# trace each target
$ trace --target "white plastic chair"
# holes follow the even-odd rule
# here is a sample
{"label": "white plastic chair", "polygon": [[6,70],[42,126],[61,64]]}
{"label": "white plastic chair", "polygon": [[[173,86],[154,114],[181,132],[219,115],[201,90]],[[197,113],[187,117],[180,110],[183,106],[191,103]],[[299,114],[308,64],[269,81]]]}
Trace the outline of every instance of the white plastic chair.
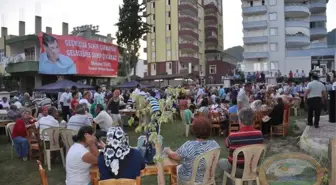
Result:
{"label": "white plastic chair", "polygon": [[[220,148],[216,149],[215,149],[208,151],[197,157],[196,158],[193,162],[192,174],[190,179],[188,182],[184,182],[178,179],[178,185],[216,185],[215,178],[215,172],[220,154]],[[201,161],[202,158],[203,160],[204,158],[206,167],[202,183],[196,183],[196,179],[197,171],[199,165]]]}
{"label": "white plastic chair", "polygon": [[74,142],[72,138],[72,136],[76,135],[77,134],[76,131],[69,129],[60,129],[60,133],[62,140],[63,143],[66,150],[66,155],[67,153]]}
{"label": "white plastic chair", "polygon": [[46,142],[47,141],[43,140],[44,147],[44,151],[45,161],[43,162],[47,163],[48,169],[50,172],[51,168],[51,152],[54,151],[60,151],[61,156],[63,165],[65,168],[65,164],[64,153],[62,146],[61,148],[59,142],[60,133],[60,129],[58,128],[48,128],[43,130],[42,131],[42,136],[49,136],[49,148],[46,147]]}
{"label": "white plastic chair", "polygon": [[8,123],[6,126],[6,130],[8,134],[12,144],[11,149],[11,159],[13,159],[13,153],[14,143],[11,135],[15,124],[15,122],[10,122],[12,123]]}
{"label": "white plastic chair", "polygon": [[293,100],[293,106],[292,104],[291,109],[295,110],[294,111],[294,115],[297,116],[298,116],[298,114],[301,116],[300,106],[301,102],[301,98],[299,97],[295,97]]}
{"label": "white plastic chair", "polygon": [[[232,169],[231,173],[225,172],[224,170],[223,185],[227,185],[227,179],[228,177],[234,181],[236,185],[242,185],[244,184],[242,183],[247,181],[250,185],[255,180],[257,185],[260,185],[257,169],[258,171],[258,165],[262,158],[264,158],[266,148],[264,144],[254,144],[256,145],[251,145],[240,147],[235,150],[233,154],[233,158]],[[242,178],[237,178],[236,176],[237,164],[238,154],[242,152],[244,156],[244,168]]]}

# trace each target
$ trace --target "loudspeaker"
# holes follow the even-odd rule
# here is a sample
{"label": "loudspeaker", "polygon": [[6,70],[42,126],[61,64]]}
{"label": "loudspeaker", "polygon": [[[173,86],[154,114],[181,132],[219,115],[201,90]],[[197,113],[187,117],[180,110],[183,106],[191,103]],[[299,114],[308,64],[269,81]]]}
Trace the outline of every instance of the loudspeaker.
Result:
{"label": "loudspeaker", "polygon": [[336,90],[331,90],[333,91],[329,91],[329,122],[334,123],[336,123]]}

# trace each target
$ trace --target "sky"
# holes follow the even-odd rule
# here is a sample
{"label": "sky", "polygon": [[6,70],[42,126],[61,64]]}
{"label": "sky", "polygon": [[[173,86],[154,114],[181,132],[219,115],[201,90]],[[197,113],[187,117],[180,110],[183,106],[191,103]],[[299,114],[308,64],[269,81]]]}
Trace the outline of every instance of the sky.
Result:
{"label": "sky", "polygon": [[[26,21],[26,34],[34,33],[34,19],[35,15],[42,16],[42,28],[43,32],[47,26],[52,27],[54,34],[61,34],[62,26],[62,22],[66,22],[69,23],[69,32],[71,32],[73,27],[84,25],[86,24],[99,25],[101,35],[106,35],[110,33],[114,36],[118,28],[114,25],[118,20],[119,5],[122,5],[122,0],[42,0],[0,0],[0,26],[8,27],[8,33],[14,35],[18,35],[18,21]],[[243,35],[242,31],[241,0],[223,0],[224,42],[224,49],[239,45],[243,45],[242,39]],[[327,7],[327,15],[328,19],[327,26],[328,31],[329,31],[336,27],[336,0],[329,0]],[[144,59],[146,58],[145,54],[141,52],[140,57]],[[145,47],[145,43],[143,41],[141,46]]]}

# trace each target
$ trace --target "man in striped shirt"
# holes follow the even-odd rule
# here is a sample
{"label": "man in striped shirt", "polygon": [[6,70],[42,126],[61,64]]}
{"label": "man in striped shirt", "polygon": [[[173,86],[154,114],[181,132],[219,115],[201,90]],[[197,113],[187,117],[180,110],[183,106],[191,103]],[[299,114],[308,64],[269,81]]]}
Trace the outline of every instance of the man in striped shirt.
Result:
{"label": "man in striped shirt", "polygon": [[[253,128],[253,121],[254,113],[252,109],[251,108],[243,107],[238,113],[239,122],[240,126],[240,130],[237,132],[232,132],[227,138],[225,142],[226,145],[229,150],[229,154],[228,159],[221,159],[219,162],[219,168],[231,174],[232,168],[233,154],[234,150],[240,147],[248,145],[257,144],[262,144],[264,140],[263,137],[262,132]],[[236,177],[241,177],[243,173],[244,165],[244,157],[243,153],[238,154],[237,165]]]}

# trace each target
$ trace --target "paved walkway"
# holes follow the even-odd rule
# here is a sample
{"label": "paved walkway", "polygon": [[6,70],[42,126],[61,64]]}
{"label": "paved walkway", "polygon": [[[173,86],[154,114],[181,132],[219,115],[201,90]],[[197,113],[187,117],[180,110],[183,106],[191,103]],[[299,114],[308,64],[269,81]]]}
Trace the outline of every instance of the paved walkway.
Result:
{"label": "paved walkway", "polygon": [[315,129],[317,128],[307,126],[304,131],[300,139],[300,148],[313,155],[318,155],[318,156],[322,155],[324,157],[328,157],[328,147],[329,139],[336,136],[336,123],[330,123],[328,120],[328,116],[322,116],[320,122],[320,128]]}

